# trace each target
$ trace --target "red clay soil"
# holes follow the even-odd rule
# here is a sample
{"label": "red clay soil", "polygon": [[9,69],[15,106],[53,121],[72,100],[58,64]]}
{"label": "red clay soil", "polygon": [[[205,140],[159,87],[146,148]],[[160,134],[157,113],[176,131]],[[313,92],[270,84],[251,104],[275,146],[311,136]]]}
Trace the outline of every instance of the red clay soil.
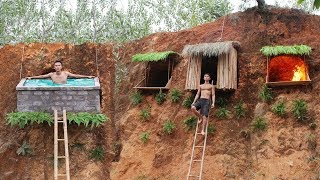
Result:
{"label": "red clay soil", "polygon": [[[222,41],[238,41],[242,44],[238,50],[238,89],[230,92],[217,91],[216,98],[224,97],[228,100],[227,108],[231,112],[227,119],[218,119],[215,115],[217,108],[210,113],[210,123],[216,127],[216,133],[209,134],[204,165],[204,179],[311,179],[319,176],[318,146],[314,146],[318,141],[319,129],[311,130],[308,125],[311,121],[319,124],[320,108],[318,100],[320,89],[320,41],[320,33],[318,28],[320,24],[320,17],[306,14],[298,10],[286,9],[276,9],[268,6],[268,10],[261,11],[253,8],[246,11],[227,15],[211,23],[204,24],[194,28],[171,33],[156,33],[138,40],[118,45],[99,45],[99,67],[102,86],[102,101],[103,111],[113,120],[98,130],[87,130],[83,128],[69,127],[71,143],[80,142],[85,144],[85,151],[71,147],[71,175],[75,179],[186,179],[194,131],[186,131],[183,122],[185,118],[191,115],[190,111],[182,106],[182,102],[172,103],[169,95],[162,105],[156,104],[153,93],[145,94],[142,104],[133,107],[130,101],[130,94],[135,91],[133,87],[143,78],[145,64],[131,62],[132,55],[140,53],[172,50],[181,54],[184,45]],[[16,102],[15,87],[20,80],[19,76],[22,52],[22,44],[14,46],[5,46],[0,49],[0,67],[4,75],[0,77],[0,134],[0,178],[9,179],[52,179],[52,167],[50,163],[52,155],[52,128],[44,125],[20,130],[6,126],[4,118],[5,114],[15,110]],[[260,52],[260,48],[267,45],[293,45],[295,44],[305,44],[312,47],[312,53],[306,60],[312,85],[305,86],[273,88],[274,99],[266,105],[257,97],[266,80],[266,58]],[[59,44],[36,44],[26,45],[22,75],[27,76],[41,74],[47,72],[55,58],[62,57],[66,68],[75,73],[91,75],[96,71],[94,57],[95,53],[93,44],[86,44],[78,46]],[[184,97],[191,93],[184,90],[187,65],[187,59],[182,59],[176,67],[172,75],[172,88],[182,89]],[[298,123],[290,111],[296,98],[306,100],[308,107],[308,122]],[[103,162],[95,162],[89,160],[86,154],[91,148],[103,144],[108,154]],[[17,156],[15,152],[24,139],[28,139],[35,150],[35,155],[28,157]],[[251,122],[257,113],[265,118],[268,125],[267,130],[260,132],[251,132]],[[272,104],[285,101],[288,113],[287,118],[280,118],[270,111]],[[246,117],[236,120],[234,106],[239,100],[243,100],[246,108]],[[163,131],[163,123],[169,119],[176,124],[176,128],[173,134],[167,136]],[[146,122],[141,121],[140,116],[141,108],[151,107],[151,119]],[[121,86],[116,88],[117,92],[114,96],[115,72],[124,76]],[[143,144],[139,137],[141,132],[150,132],[150,141]],[[122,75],[114,66],[128,69]],[[244,138],[247,131],[250,136]]]}

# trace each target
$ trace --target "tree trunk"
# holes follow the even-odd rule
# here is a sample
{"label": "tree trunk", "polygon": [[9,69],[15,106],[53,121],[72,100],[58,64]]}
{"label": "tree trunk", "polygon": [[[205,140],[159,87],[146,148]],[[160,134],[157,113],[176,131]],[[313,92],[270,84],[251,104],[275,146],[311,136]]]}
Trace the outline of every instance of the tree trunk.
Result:
{"label": "tree trunk", "polygon": [[258,8],[260,9],[264,9],[266,4],[265,5],[265,1],[263,0],[256,0],[258,4]]}

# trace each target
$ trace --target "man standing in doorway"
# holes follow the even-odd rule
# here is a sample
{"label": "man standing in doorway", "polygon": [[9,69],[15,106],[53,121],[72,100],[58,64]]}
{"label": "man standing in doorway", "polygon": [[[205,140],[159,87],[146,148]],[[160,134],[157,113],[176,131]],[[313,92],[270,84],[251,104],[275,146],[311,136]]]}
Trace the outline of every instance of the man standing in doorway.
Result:
{"label": "man standing in doorway", "polygon": [[[210,105],[210,99],[212,96],[212,103],[211,108],[214,108],[215,98],[215,89],[214,85],[210,84],[210,82],[209,82],[211,79],[209,74],[207,73],[205,74],[204,75],[204,84],[199,85],[197,93],[191,106],[192,113],[193,112],[199,119],[198,123],[202,123],[202,127],[201,134],[204,135],[205,135],[205,131],[204,131],[208,118],[209,111]],[[200,112],[198,111],[199,109],[200,111]],[[199,98],[200,96],[200,100]]]}
{"label": "man standing in doorway", "polygon": [[30,77],[26,77],[27,79],[40,78],[51,78],[54,83],[59,84],[65,84],[67,83],[67,79],[68,77],[79,78],[94,78],[94,76],[89,76],[83,75],[73,74],[67,71],[62,71],[62,62],[58,60],[56,62],[55,60],[54,66],[55,72],[53,72],[43,75],[36,76]]}

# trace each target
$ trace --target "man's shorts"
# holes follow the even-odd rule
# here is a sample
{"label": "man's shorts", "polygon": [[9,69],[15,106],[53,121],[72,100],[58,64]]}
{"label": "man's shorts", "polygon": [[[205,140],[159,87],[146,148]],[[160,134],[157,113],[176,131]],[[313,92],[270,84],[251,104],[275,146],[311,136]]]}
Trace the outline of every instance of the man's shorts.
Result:
{"label": "man's shorts", "polygon": [[199,99],[192,105],[196,107],[196,110],[202,109],[200,111],[200,113],[203,117],[204,116],[208,117],[210,105],[209,99],[201,98]]}

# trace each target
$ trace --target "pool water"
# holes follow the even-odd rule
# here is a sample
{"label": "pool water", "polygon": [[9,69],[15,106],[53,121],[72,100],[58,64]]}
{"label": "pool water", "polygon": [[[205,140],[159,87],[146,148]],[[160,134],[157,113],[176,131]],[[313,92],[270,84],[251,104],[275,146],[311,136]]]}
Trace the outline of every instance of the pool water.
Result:
{"label": "pool water", "polygon": [[65,87],[72,86],[95,86],[95,82],[93,78],[89,79],[88,78],[84,78],[82,79],[67,79],[67,83],[65,84],[60,84],[52,83],[54,82],[50,79],[30,79],[25,81],[24,86],[29,87],[52,87],[67,86]]}

